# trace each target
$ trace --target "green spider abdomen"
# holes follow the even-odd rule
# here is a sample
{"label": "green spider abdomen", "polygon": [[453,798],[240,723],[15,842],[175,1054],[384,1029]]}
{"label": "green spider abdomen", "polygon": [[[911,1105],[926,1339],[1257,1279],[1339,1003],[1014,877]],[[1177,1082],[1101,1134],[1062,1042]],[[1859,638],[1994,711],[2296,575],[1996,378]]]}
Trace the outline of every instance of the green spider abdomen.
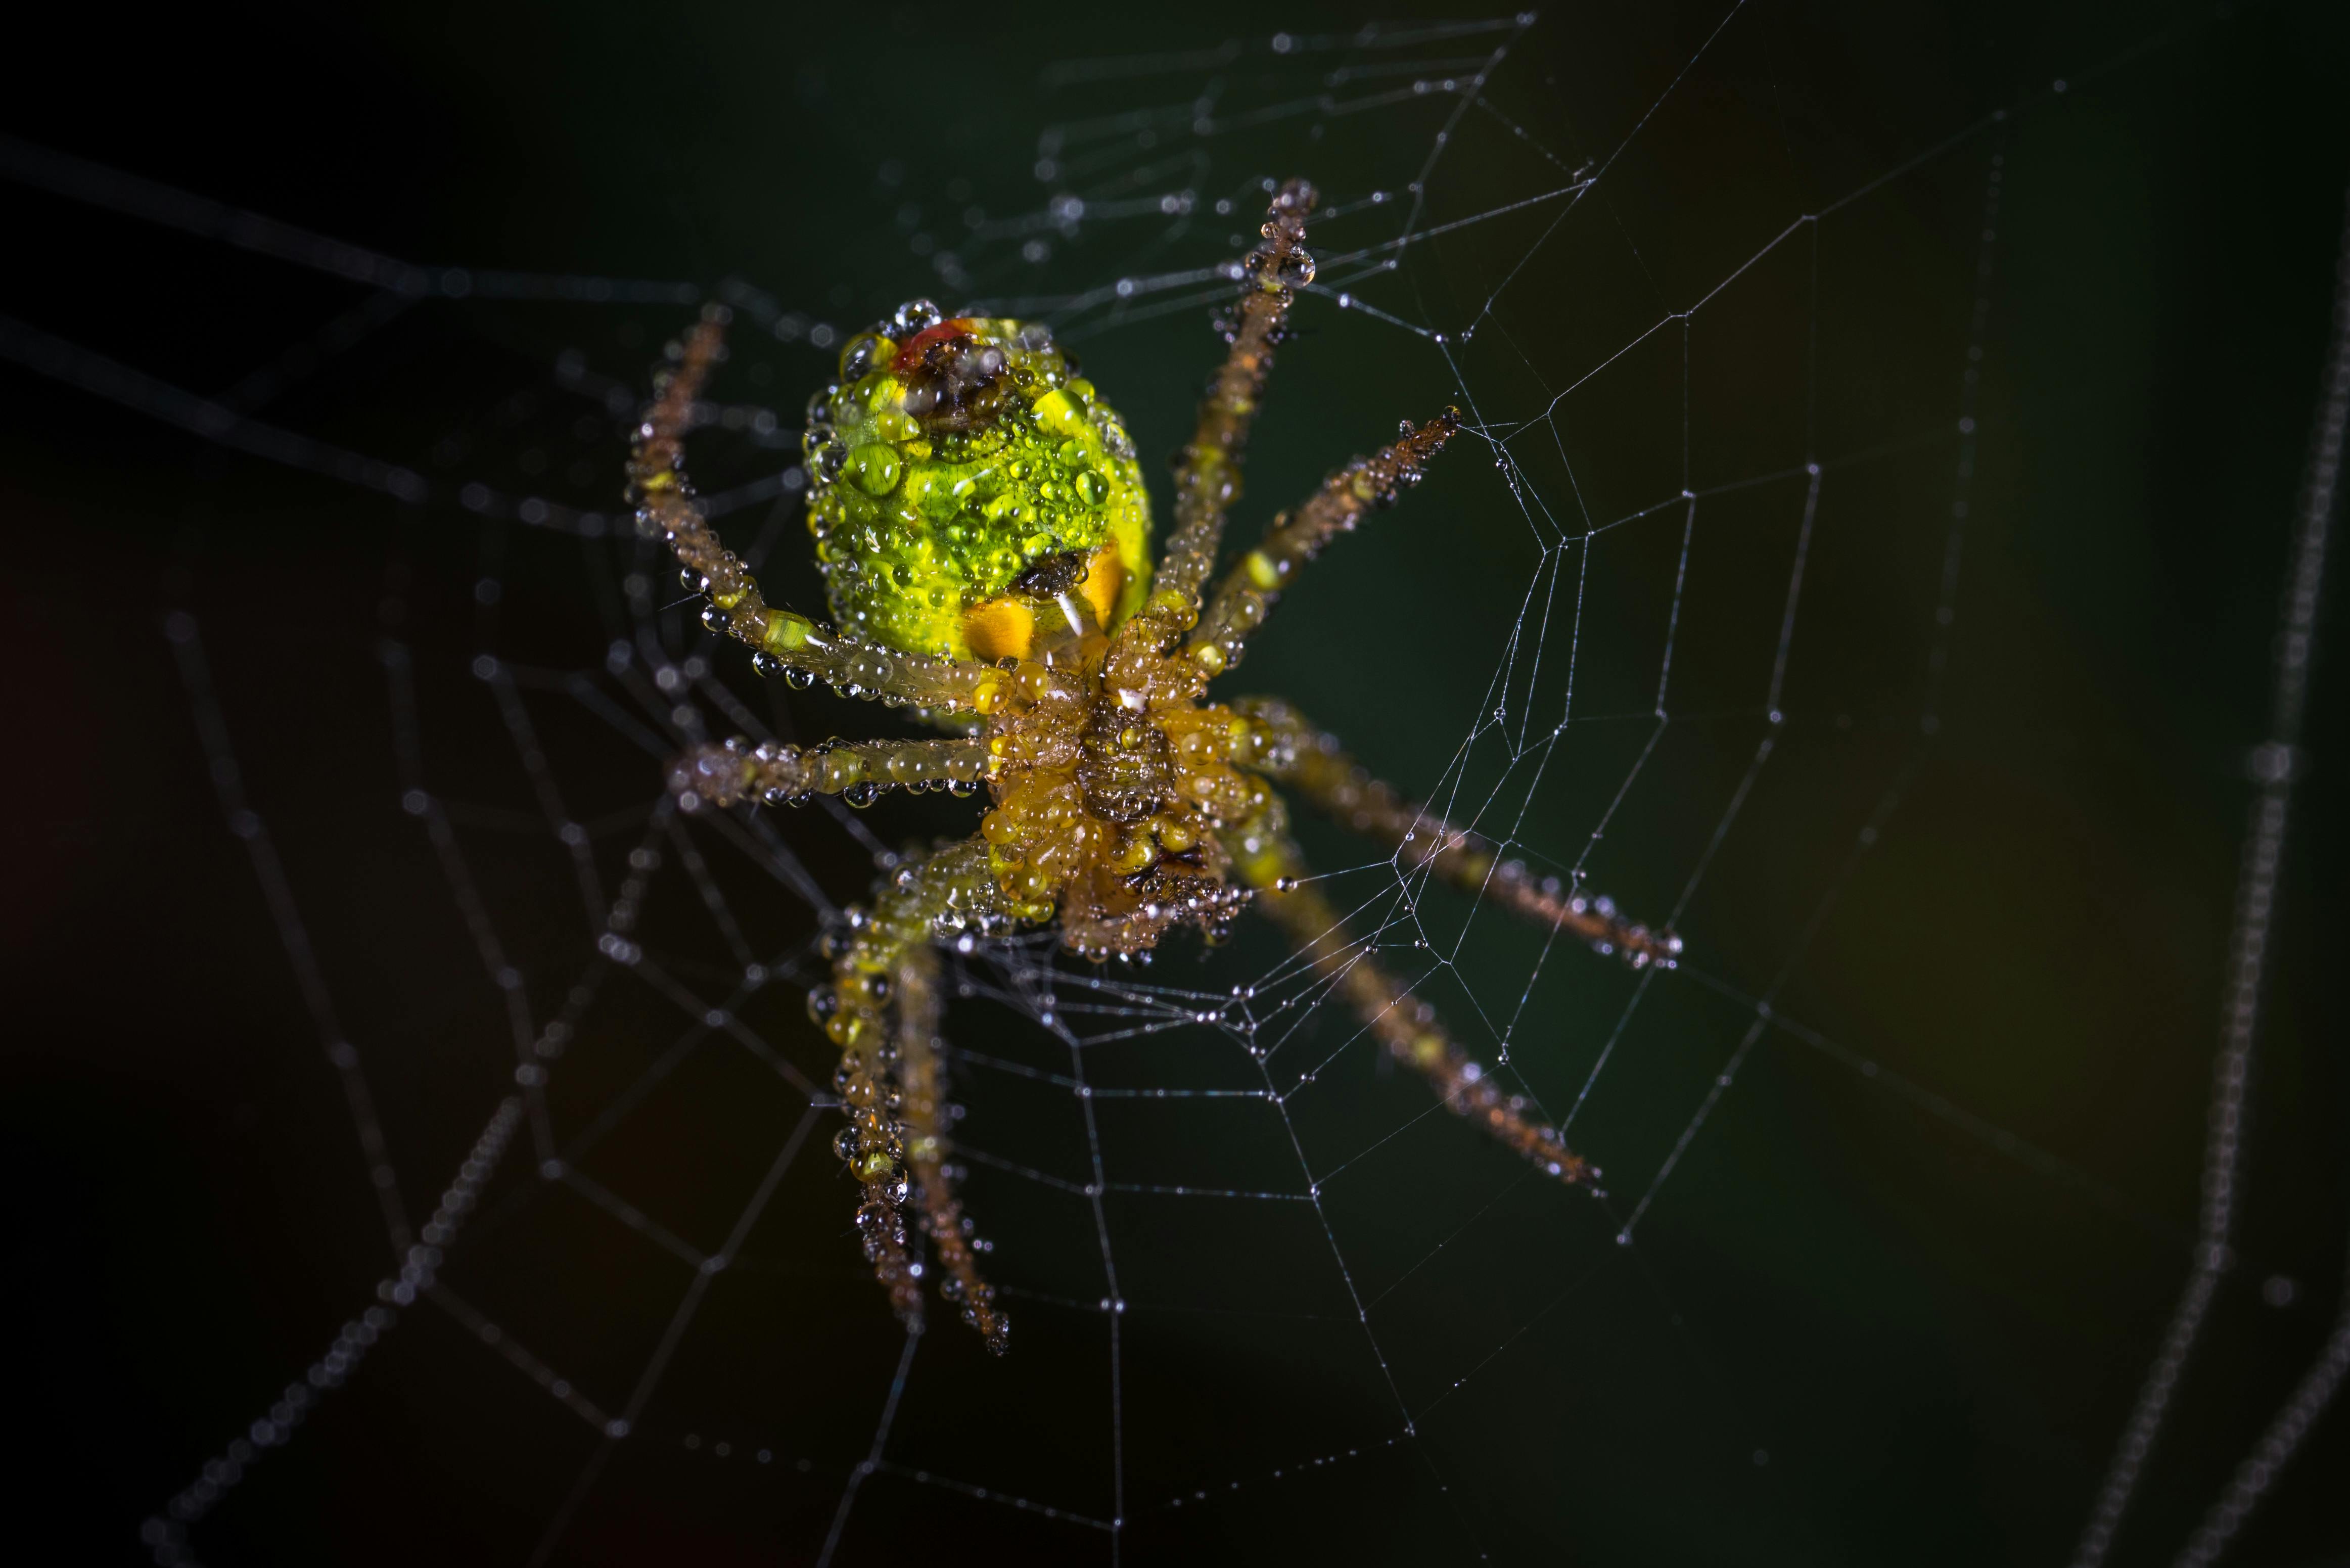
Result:
{"label": "green spider abdomen", "polygon": [[1038,613],[1057,603],[1106,629],[1135,611],[1148,585],[1149,499],[1123,423],[1066,360],[1044,326],[993,317],[946,318],[929,301],[914,301],[844,347],[838,381],[810,400],[805,444],[810,482],[809,523],[835,618],[877,642],[912,653],[990,659],[1028,654]]}

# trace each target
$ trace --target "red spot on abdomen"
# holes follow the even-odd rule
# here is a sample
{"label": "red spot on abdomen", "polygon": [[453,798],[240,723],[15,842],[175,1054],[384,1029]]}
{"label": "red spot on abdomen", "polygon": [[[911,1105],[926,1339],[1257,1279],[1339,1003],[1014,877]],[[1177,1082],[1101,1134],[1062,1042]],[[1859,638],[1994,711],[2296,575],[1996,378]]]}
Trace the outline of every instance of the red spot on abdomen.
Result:
{"label": "red spot on abdomen", "polygon": [[898,345],[896,364],[908,367],[920,365],[924,355],[934,346],[970,336],[970,318],[954,318],[941,322],[921,331]]}

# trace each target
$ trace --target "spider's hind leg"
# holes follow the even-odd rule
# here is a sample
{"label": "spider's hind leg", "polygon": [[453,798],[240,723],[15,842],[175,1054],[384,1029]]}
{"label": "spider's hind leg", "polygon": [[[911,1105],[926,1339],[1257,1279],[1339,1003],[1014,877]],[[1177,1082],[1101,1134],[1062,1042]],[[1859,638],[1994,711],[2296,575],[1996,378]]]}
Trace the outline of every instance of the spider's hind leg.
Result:
{"label": "spider's hind leg", "polygon": [[1622,915],[1609,899],[1569,888],[1557,878],[1541,878],[1483,836],[1451,824],[1428,806],[1409,802],[1346,753],[1334,735],[1318,730],[1289,703],[1269,696],[1236,699],[1232,706],[1250,725],[1244,765],[1286,786],[1343,826],[1393,848],[1407,874],[1424,870],[1536,925],[1571,934],[1601,953],[1617,956],[1636,969],[1678,967],[1683,940],[1669,928],[1659,931]]}
{"label": "spider's hind leg", "polygon": [[1451,1037],[1430,1004],[1416,996],[1369,956],[1368,944],[1349,937],[1340,914],[1315,888],[1304,882],[1306,863],[1285,831],[1278,808],[1227,836],[1238,872],[1257,890],[1256,903],[1284,932],[1319,976],[1335,987],[1391,1056],[1426,1076],[1447,1106],[1544,1172],[1572,1185],[1595,1182],[1600,1172],[1567,1147],[1563,1134],[1523,1097],[1504,1091],[1487,1070]]}
{"label": "spider's hind leg", "polygon": [[906,1249],[904,1205],[919,1182],[923,1213],[948,1278],[958,1282],[966,1316],[1000,1352],[1006,1324],[972,1265],[945,1168],[944,1103],[939,1089],[934,936],[960,926],[1009,923],[983,840],[970,839],[948,846],[920,865],[901,867],[868,908],[848,909],[846,930],[828,940],[833,981],[811,992],[809,1007],[843,1054],[833,1081],[849,1122],[834,1144],[863,1189],[856,1219],[866,1253],[901,1318],[914,1324],[921,1314],[920,1276]]}
{"label": "spider's hind leg", "polygon": [[932,1242],[941,1295],[959,1305],[965,1321],[980,1333],[989,1348],[1001,1355],[1008,1346],[1009,1319],[996,1307],[994,1292],[978,1272],[971,1227],[952,1186],[951,1122],[938,1029],[941,1011],[936,949],[924,945],[908,950],[897,968],[898,1072],[906,1130],[906,1158],[922,1214],[921,1226]]}

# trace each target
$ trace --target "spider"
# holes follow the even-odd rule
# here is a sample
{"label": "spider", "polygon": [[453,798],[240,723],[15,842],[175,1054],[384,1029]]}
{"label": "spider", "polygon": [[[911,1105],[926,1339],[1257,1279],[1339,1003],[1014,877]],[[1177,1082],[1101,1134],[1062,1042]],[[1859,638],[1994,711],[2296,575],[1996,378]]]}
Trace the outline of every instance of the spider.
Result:
{"label": "spider", "polygon": [[1218,941],[1247,904],[1266,913],[1394,1058],[1425,1075],[1446,1105],[1563,1183],[1591,1183],[1598,1172],[1448,1034],[1432,1008],[1370,959],[1305,873],[1277,786],[1395,850],[1401,870],[1437,876],[1639,967],[1675,965],[1682,944],[1529,868],[1370,776],[1292,706],[1274,698],[1206,699],[1302,567],[1371,509],[1393,504],[1461,427],[1451,410],[1343,467],[1209,587],[1251,422],[1296,291],[1315,275],[1305,241],[1314,189],[1294,180],[1274,193],[1259,243],[1236,271],[1240,296],[1217,323],[1229,347],[1174,466],[1174,526],[1154,572],[1149,563],[1149,502],[1123,423],[1042,325],[943,313],[919,300],[844,345],[839,380],[811,400],[807,426],[808,517],[835,625],[769,606],[749,571],[716,539],[681,471],[681,441],[698,394],[723,354],[723,309],[707,311],[659,379],[628,470],[641,530],[670,544],[710,628],[749,646],[759,672],[912,710],[950,739],[703,744],[679,760],[669,781],[683,808],[791,805],[830,794],[861,806],[884,789],[988,790],[993,801],[976,835],[902,867],[827,940],[831,979],[810,994],[809,1011],[841,1053],[834,1081],[847,1121],[834,1146],[862,1189],[855,1218],[865,1252],[900,1317],[919,1324],[925,1269],[907,1244],[909,1206],[930,1240],[941,1292],[998,1353],[1009,1333],[951,1182],[936,943],[1051,925],[1076,956],[1143,961],[1178,926]]}

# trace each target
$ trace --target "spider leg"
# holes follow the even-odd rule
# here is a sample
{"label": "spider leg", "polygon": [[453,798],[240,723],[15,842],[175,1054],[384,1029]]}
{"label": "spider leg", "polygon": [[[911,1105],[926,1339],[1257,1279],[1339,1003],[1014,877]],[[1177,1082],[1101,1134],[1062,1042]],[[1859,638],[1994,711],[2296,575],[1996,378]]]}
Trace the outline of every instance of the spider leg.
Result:
{"label": "spider leg", "polygon": [[979,1332],[990,1349],[1001,1355],[1008,1345],[1009,1320],[996,1306],[993,1290],[979,1273],[966,1220],[946,1162],[952,1151],[938,1026],[941,1006],[937,982],[939,961],[935,949],[923,943],[907,950],[896,970],[899,1061],[897,1066],[907,1132],[906,1155],[925,1231],[931,1239],[941,1274],[937,1284],[942,1296],[959,1304],[965,1321]]}
{"label": "spider leg", "polygon": [[972,794],[989,772],[986,741],[970,738],[930,740],[831,741],[808,748],[771,741],[755,743],[738,736],[723,743],[702,744],[686,753],[672,765],[669,787],[688,811],[705,805],[726,807],[752,798],[771,805],[801,804],[816,794],[843,794],[852,805],[867,805],[884,789],[945,787],[957,794]]}
{"label": "spider leg", "polygon": [[1394,504],[1404,490],[1419,483],[1426,463],[1459,429],[1458,410],[1449,410],[1417,429],[1404,421],[1399,439],[1371,458],[1357,458],[1328,477],[1319,491],[1296,510],[1277,514],[1260,545],[1234,565],[1216,587],[1185,652],[1211,673],[1222,673],[1241,660],[1249,633],[1263,621],[1293,576],[1338,534],[1351,531],[1367,511]]}
{"label": "spider leg", "polygon": [[1227,513],[1241,493],[1242,454],[1276,345],[1283,337],[1295,288],[1313,280],[1314,261],[1304,246],[1305,219],[1317,198],[1310,183],[1292,179],[1274,195],[1260,243],[1241,264],[1242,296],[1222,322],[1230,348],[1200,407],[1194,433],[1175,462],[1174,525],[1153,579],[1151,595],[1136,620],[1150,624],[1130,635],[1154,634],[1160,646],[1170,646],[1197,621],[1203,586],[1217,556]]}
{"label": "spider leg", "polygon": [[1550,1175],[1570,1184],[1595,1182],[1600,1172],[1568,1149],[1558,1128],[1536,1119],[1524,1097],[1504,1093],[1486,1069],[1448,1035],[1430,1003],[1410,995],[1401,983],[1368,956],[1367,946],[1348,937],[1341,915],[1315,888],[1303,881],[1306,863],[1285,830],[1278,806],[1227,837],[1241,876],[1257,889],[1256,904],[1278,924],[1319,975],[1331,981],[1392,1057],[1426,1075],[1447,1106]]}
{"label": "spider leg", "polygon": [[980,663],[909,654],[853,639],[802,616],[767,605],[752,573],[715,535],[682,470],[682,441],[695,400],[722,355],[725,311],[710,310],[687,337],[678,366],[657,379],[655,400],[639,428],[628,471],[640,531],[668,542],[689,579],[705,597],[704,624],[751,648],[762,673],[782,673],[802,685],[822,679],[847,695],[875,697],[889,704],[953,711],[990,711],[991,693],[1002,690],[1002,673]]}
{"label": "spider leg", "polygon": [[1426,869],[1538,925],[1567,932],[1603,953],[1619,955],[1636,969],[1678,967],[1683,939],[1669,930],[1653,930],[1621,915],[1610,899],[1567,888],[1556,878],[1537,878],[1521,859],[1504,858],[1499,846],[1471,831],[1451,826],[1426,805],[1409,803],[1346,753],[1334,735],[1318,730],[1284,701],[1263,697],[1237,699],[1232,705],[1250,724],[1242,763],[1283,784],[1344,826],[1398,849],[1405,871]]}
{"label": "spider leg", "polygon": [[[827,940],[833,980],[810,993],[809,1009],[843,1053],[833,1080],[849,1123],[833,1146],[864,1189],[856,1218],[867,1256],[900,1316],[911,1324],[921,1316],[920,1284],[906,1251],[903,1208],[910,1189],[907,1170],[920,1135],[909,1118],[915,1095],[903,1069],[902,1030],[892,1032],[884,1017],[893,991],[935,936],[948,930],[1009,921],[983,841],[975,837],[951,845],[918,866],[902,867],[877,895],[870,909],[853,907],[847,912],[846,929]],[[935,1065],[931,1065],[928,1100],[935,1107]]]}

